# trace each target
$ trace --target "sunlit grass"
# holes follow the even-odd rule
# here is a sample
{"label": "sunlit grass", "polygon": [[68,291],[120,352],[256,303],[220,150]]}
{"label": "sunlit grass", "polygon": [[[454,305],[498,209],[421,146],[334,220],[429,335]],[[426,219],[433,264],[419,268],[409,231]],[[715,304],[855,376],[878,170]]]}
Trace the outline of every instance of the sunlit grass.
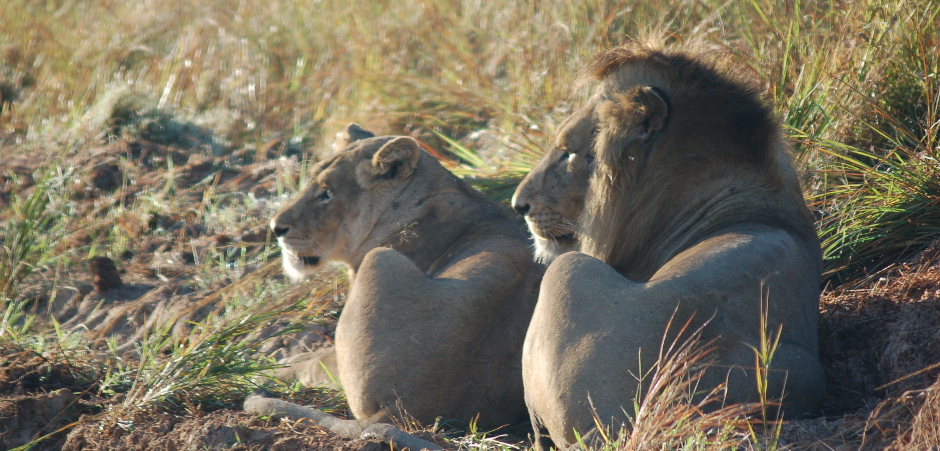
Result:
{"label": "sunlit grass", "polygon": [[[938,72],[940,5],[936,0],[868,0],[859,2],[750,0],[741,2],[676,0],[662,2],[590,1],[499,2],[405,0],[393,3],[364,0],[349,2],[196,0],[121,2],[4,0],[0,5],[0,186],[10,202],[4,209],[0,277],[4,315],[0,337],[47,349],[51,342],[67,340],[66,348],[82,348],[82,341],[36,314],[34,300],[20,296],[23,285],[71,285],[88,257],[102,255],[115,258],[184,244],[193,249],[194,261],[173,275],[155,271],[154,277],[185,281],[193,290],[226,289],[276,263],[277,250],[269,236],[250,244],[233,238],[264,226],[279,204],[306,184],[308,166],[327,153],[335,133],[352,121],[379,134],[411,134],[445,162],[445,166],[497,200],[505,201],[546,147],[557,124],[588,96],[590,85],[576,86],[580,64],[592,54],[647,32],[662,32],[672,41],[701,39],[724,49],[748,70],[777,111],[793,141],[809,199],[825,215],[819,225],[830,281],[841,282],[875,271],[928,245],[940,232],[940,185],[937,181],[940,132]],[[274,311],[260,304],[288,291],[279,280],[264,294],[241,288],[231,291],[234,305],[194,324],[189,337],[171,339],[160,327],[150,333],[133,362],[111,358],[100,384],[105,395],[124,394],[127,403],[171,405],[248,390],[250,378],[271,364],[257,353],[251,333],[288,306],[306,313],[305,322],[336,316],[311,299],[334,288],[332,282],[315,281],[304,299],[292,297]],[[102,145],[138,140],[170,146],[181,160],[161,156],[149,169],[123,155],[109,162],[126,169],[120,184],[138,189],[132,197],[101,195],[92,209],[82,209],[81,196]],[[266,165],[268,193],[257,196],[221,181],[225,171],[249,164]],[[173,227],[183,221],[204,227],[203,237],[233,237],[231,244],[200,246]],[[204,179],[183,183],[184,162],[191,156],[213,160]],[[468,447],[502,447],[484,432],[466,440]],[[14,165],[31,166],[32,183]]]}
{"label": "sunlit grass", "polygon": [[830,140],[817,140],[816,145],[827,158],[820,172],[827,182],[817,204],[830,214],[819,223],[829,275],[836,281],[863,276],[919,252],[937,239],[940,228],[940,88],[937,79],[940,69],[940,33],[937,26],[940,16],[937,7],[926,11],[907,6],[898,13],[908,15],[910,28],[901,31],[893,58],[884,70],[892,77],[878,81],[884,97],[868,99],[864,105],[866,113],[855,127],[858,133],[842,143]]}
{"label": "sunlit grass", "polygon": [[[582,449],[595,449],[603,451],[634,451],[664,449],[691,451],[734,450],[757,446],[760,436],[746,433],[751,415],[761,412],[761,404],[740,404],[724,405],[725,385],[702,391],[698,385],[708,367],[715,363],[712,355],[715,350],[712,343],[702,340],[703,326],[692,331],[690,319],[678,329],[673,339],[664,338],[653,368],[642,368],[640,374],[632,375],[638,382],[637,394],[630,409],[624,411],[628,421],[618,427],[614,425],[605,427],[595,413],[596,432],[595,443],[586,443],[583,437],[576,437]],[[671,319],[665,330],[671,330]],[[773,349],[767,353],[772,357]]]}
{"label": "sunlit grass", "polygon": [[[52,246],[55,237],[47,234],[55,226],[56,215],[52,212],[50,207],[57,190],[62,184],[62,178],[56,178],[52,171],[45,174],[37,174],[40,178],[24,198],[14,197],[11,203],[7,222],[0,232],[3,236],[0,252],[0,303],[2,314],[0,321],[0,339],[18,340],[29,331],[35,317],[32,313],[27,311],[25,301],[17,296],[20,285],[24,279],[33,273],[42,270],[41,266],[51,257]],[[14,184],[21,181],[14,179]]]}
{"label": "sunlit grass", "polygon": [[[274,307],[266,306],[249,309],[226,321],[212,318],[196,325],[193,331],[182,343],[167,329],[156,331],[140,345],[140,366],[124,401],[125,405],[137,406],[160,402],[181,407],[183,401],[194,404],[204,403],[223,404],[244,396],[259,385],[256,381],[263,372],[277,367],[276,362],[257,358],[256,354],[263,342],[251,337],[257,330],[284,316],[295,313],[303,307],[298,304],[284,305]],[[299,330],[302,326],[296,323],[282,329],[275,337]],[[169,356],[159,355],[166,350],[170,350]]]}

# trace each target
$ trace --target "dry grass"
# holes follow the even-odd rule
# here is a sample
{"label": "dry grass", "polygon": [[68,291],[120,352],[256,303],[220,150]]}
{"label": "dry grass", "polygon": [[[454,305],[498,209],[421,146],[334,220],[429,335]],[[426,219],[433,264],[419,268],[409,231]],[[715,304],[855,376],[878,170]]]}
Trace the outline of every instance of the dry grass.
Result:
{"label": "dry grass", "polygon": [[[586,97],[589,86],[574,87],[580,63],[599,50],[650,31],[662,31],[673,40],[701,38],[723,47],[752,69],[792,135],[809,197],[826,215],[823,232],[832,280],[838,282],[905,258],[935,237],[940,99],[937,83],[940,9],[936,0],[794,1],[755,0],[747,2],[672,0],[663,2],[587,1],[502,2],[409,0],[340,2],[287,0],[65,1],[6,0],[0,3],[0,226],[4,244],[0,274],[3,291],[3,338],[42,354],[64,349],[88,350],[80,332],[57,329],[49,317],[76,296],[88,296],[86,259],[104,255],[116,261],[130,287],[162,287],[173,296],[190,296],[204,317],[177,316],[165,327],[184,334],[162,346],[160,333],[138,347],[135,364],[110,357],[103,384],[107,396],[131,391],[133,400],[151,399],[134,388],[152,376],[171,391],[156,398],[177,403],[198,397],[206,382],[187,378],[187,363],[202,357],[256,359],[244,365],[202,366],[217,387],[231,382],[239,394],[248,388],[243,377],[267,364],[247,341],[238,349],[210,345],[227,330],[240,340],[251,335],[235,326],[277,299],[294,306],[300,315],[284,321],[332,323],[342,303],[342,275],[329,275],[305,288],[290,287],[277,277],[258,277],[277,257],[264,225],[279,203],[305,183],[305,167],[332,142],[332,135],[352,120],[379,133],[411,134],[455,162],[454,170],[501,199],[541,153],[556,125]],[[687,414],[700,406],[671,404],[679,395],[670,389],[645,399],[638,425],[622,443],[658,443],[654,432],[672,429],[695,444],[711,443],[698,433],[712,418],[690,429]],[[922,409],[898,440],[919,447],[934,415]],[[484,433],[468,446],[500,447]]]}
{"label": "dry grass", "polygon": [[710,344],[701,340],[702,328],[688,332],[689,325],[688,321],[679,331],[676,338],[670,342],[665,338],[655,367],[640,379],[642,398],[635,401],[633,414],[629,417],[629,425],[624,425],[617,434],[601,426],[600,421],[596,419],[603,444],[600,449],[635,451],[668,449],[681,450],[725,450],[738,449],[752,444],[752,435],[748,434],[749,419],[760,412],[762,406],[758,404],[723,405],[725,386],[719,386],[702,393],[697,384],[712,361]]}
{"label": "dry grass", "polygon": [[888,399],[879,404],[871,413],[866,421],[860,449],[882,449],[895,451],[910,450],[932,450],[940,448],[940,430],[938,426],[940,419],[940,381],[924,389],[908,391],[897,397]]}

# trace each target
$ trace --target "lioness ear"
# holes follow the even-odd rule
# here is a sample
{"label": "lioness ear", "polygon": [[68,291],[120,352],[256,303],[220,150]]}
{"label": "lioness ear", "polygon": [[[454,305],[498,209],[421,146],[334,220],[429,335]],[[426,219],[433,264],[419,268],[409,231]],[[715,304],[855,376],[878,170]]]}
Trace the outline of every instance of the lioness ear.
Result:
{"label": "lioness ear", "polygon": [[407,178],[412,174],[417,166],[421,152],[418,143],[410,137],[396,137],[385,144],[374,154],[370,162],[365,162],[360,165],[357,175],[362,185],[367,186],[383,180],[390,180],[396,178]]}
{"label": "lioness ear", "polygon": [[332,150],[335,152],[344,148],[349,144],[356,141],[364,139],[371,138],[375,136],[372,132],[366,130],[354,123],[350,123],[345,130],[344,130],[336,134],[336,140],[332,146]]}

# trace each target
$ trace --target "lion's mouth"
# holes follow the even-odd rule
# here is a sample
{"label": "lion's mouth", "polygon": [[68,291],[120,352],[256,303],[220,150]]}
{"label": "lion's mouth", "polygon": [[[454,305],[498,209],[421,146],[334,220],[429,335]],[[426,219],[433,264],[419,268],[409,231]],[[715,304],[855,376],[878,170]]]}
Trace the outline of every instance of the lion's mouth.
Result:
{"label": "lion's mouth", "polygon": [[557,231],[553,233],[550,231],[548,232],[544,231],[536,232],[538,236],[546,240],[558,242],[569,242],[574,240],[576,238],[572,232],[563,232]]}
{"label": "lion's mouth", "polygon": [[534,224],[528,223],[531,232],[541,238],[553,241],[566,242],[575,240],[575,233],[568,228],[555,226],[547,229],[544,229]]}
{"label": "lion's mouth", "polygon": [[543,211],[538,213],[531,213],[525,216],[526,223],[533,235],[545,240],[560,242],[568,242],[576,240],[575,226],[575,220],[570,220],[556,212],[552,211],[545,212]]}

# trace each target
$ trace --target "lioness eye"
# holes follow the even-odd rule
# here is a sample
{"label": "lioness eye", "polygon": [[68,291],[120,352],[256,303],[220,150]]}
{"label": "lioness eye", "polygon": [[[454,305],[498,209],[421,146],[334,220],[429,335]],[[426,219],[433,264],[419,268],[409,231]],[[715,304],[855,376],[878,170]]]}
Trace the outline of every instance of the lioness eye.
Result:
{"label": "lioness eye", "polygon": [[329,201],[333,196],[332,190],[326,189],[317,197],[318,200],[324,202]]}
{"label": "lioness eye", "polygon": [[559,159],[558,158],[558,163],[561,163],[569,159],[574,154],[572,153],[565,152],[563,151]]}

